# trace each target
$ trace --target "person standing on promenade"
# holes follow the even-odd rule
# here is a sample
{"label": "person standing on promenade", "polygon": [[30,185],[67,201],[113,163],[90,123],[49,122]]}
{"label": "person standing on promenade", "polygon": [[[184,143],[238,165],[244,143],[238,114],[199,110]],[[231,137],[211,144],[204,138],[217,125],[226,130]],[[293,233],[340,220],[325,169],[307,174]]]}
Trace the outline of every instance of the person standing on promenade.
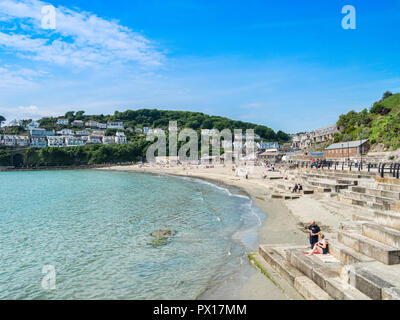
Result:
{"label": "person standing on promenade", "polygon": [[321,232],[320,227],[316,224],[314,220],[313,220],[309,226],[308,225],[307,232],[311,233],[310,234],[310,243],[311,249],[313,249],[315,244],[319,241],[319,233]]}

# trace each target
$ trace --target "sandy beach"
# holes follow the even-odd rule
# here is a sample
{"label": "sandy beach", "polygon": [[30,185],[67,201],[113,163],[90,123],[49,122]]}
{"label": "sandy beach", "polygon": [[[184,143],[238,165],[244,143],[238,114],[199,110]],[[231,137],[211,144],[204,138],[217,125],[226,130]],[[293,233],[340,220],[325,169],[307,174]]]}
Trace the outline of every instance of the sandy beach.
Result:
{"label": "sandy beach", "polygon": [[[189,167],[175,166],[171,167],[167,166],[134,165],[130,166],[117,166],[101,169],[108,170],[131,171],[156,174],[167,174],[204,179],[217,183],[235,187],[240,189],[251,197],[255,205],[268,215],[266,220],[259,230],[258,244],[281,244],[308,245],[308,235],[305,231],[305,227],[311,220],[315,219],[325,234],[329,236],[333,230],[339,227],[342,222],[351,220],[352,211],[347,208],[337,208],[329,206],[329,201],[322,196],[315,195],[311,196],[305,196],[295,200],[270,199],[271,192],[269,188],[273,183],[270,177],[286,175],[287,171],[279,171],[271,172],[262,167],[254,167],[249,174],[248,178],[236,176],[232,169],[222,166],[207,168],[203,166],[193,166]],[[301,299],[297,292],[291,288],[270,268],[264,266],[277,283],[274,283],[252,267],[245,271],[251,276],[244,280],[239,274],[237,279],[232,279],[226,285],[207,294],[208,299],[218,298],[233,299],[261,299],[265,300],[272,299]],[[222,292],[230,292],[229,297],[221,297]],[[238,284],[240,289],[232,288],[232,283]],[[263,174],[267,174],[267,179],[262,178]]]}

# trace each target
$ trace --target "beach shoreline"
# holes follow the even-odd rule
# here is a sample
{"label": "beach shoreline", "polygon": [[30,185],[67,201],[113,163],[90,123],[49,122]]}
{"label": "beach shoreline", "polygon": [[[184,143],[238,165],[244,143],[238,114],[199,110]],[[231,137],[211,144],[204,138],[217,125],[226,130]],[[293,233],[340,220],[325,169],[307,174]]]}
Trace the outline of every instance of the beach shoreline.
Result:
{"label": "beach shoreline", "polygon": [[[134,165],[130,166],[115,166],[104,168],[99,168],[99,170],[109,170],[155,174],[163,174],[204,180],[219,185],[236,188],[251,199],[253,205],[260,209],[267,217],[259,228],[256,229],[258,239],[254,251],[257,251],[260,244],[280,244],[289,242],[287,236],[290,232],[290,243],[298,245],[307,245],[307,235],[300,227],[302,224],[297,217],[293,215],[283,200],[270,198],[270,192],[267,188],[267,181],[262,181],[259,179],[262,183],[256,183],[256,174],[251,175],[247,181],[244,177],[235,177],[231,170],[223,167],[215,168],[194,168],[183,170],[183,167],[156,167]],[[240,268],[242,269],[229,280],[219,286],[200,295],[199,299],[215,300],[219,299],[266,300],[281,300],[290,299],[290,296],[265,276],[252,267],[249,262]]]}

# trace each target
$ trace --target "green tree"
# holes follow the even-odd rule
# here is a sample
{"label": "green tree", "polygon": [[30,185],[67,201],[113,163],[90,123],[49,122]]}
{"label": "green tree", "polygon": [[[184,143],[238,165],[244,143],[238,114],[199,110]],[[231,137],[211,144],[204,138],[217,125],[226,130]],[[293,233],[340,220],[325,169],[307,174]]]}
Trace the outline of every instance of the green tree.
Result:
{"label": "green tree", "polygon": [[4,116],[0,115],[0,128],[2,124],[2,123],[6,121],[6,118]]}
{"label": "green tree", "polygon": [[388,91],[386,91],[383,96],[383,100],[384,100],[393,95],[392,92]]}

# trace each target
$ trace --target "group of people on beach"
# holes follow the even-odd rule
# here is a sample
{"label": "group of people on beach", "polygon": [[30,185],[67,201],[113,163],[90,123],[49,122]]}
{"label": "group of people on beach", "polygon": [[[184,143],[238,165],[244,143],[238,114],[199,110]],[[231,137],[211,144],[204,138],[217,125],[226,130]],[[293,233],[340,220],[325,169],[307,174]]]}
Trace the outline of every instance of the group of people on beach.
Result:
{"label": "group of people on beach", "polygon": [[303,189],[303,186],[300,184],[296,183],[294,187],[292,189],[292,193],[301,193]]}
{"label": "group of people on beach", "polygon": [[313,220],[309,226],[307,227],[307,231],[310,235],[309,238],[310,242],[311,250],[305,251],[303,252],[308,255],[319,254],[328,254],[328,243],[321,231],[320,227],[318,226],[314,220]]}

